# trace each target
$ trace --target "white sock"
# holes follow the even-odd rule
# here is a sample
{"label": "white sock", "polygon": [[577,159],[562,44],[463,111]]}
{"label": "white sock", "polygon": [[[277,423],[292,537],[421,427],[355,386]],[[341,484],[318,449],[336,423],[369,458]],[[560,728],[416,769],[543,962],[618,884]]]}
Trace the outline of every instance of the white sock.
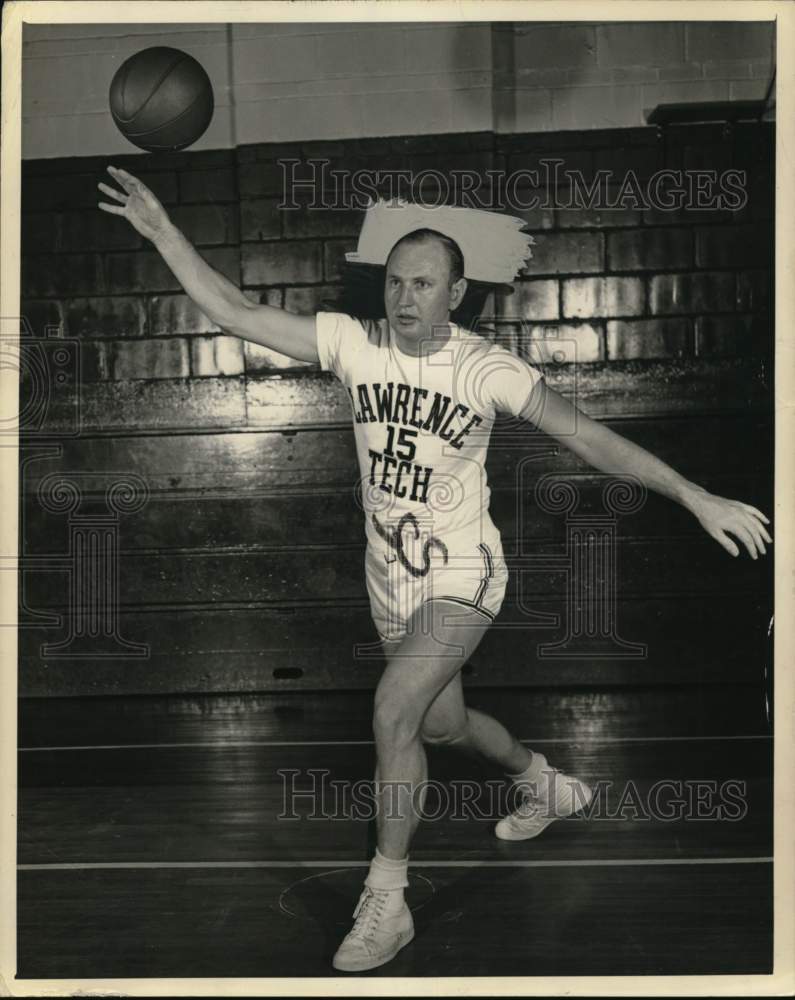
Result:
{"label": "white sock", "polygon": [[508,777],[515,782],[523,782],[530,783],[537,782],[544,776],[544,772],[549,770],[549,765],[544,755],[531,750],[531,762],[525,770],[517,774],[509,774]]}
{"label": "white sock", "polygon": [[536,796],[546,790],[550,767],[544,755],[537,752],[531,751],[532,755],[530,764],[525,770],[517,774],[507,774],[513,783],[532,796]]}
{"label": "white sock", "polygon": [[376,848],[375,855],[371,861],[365,885],[372,889],[389,891],[389,906],[401,907],[403,903],[404,890],[408,885],[407,871],[408,867],[408,857],[398,860],[387,858]]}

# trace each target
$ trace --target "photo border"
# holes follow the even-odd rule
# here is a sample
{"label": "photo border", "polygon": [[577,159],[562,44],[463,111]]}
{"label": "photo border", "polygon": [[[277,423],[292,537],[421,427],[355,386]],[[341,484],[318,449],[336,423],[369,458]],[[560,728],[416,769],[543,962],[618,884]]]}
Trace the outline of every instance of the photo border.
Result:
{"label": "photo border", "polygon": [[[795,137],[794,77],[795,5],[771,0],[671,0],[665,4],[635,0],[587,0],[507,2],[416,3],[411,0],[256,2],[130,0],[123,4],[20,0],[5,4],[2,16],[2,87],[0,221],[0,317],[19,316],[22,23],[194,23],[262,21],[353,22],[433,21],[452,22],[509,20],[524,21],[777,21],[776,170],[775,503],[773,517],[776,569],[774,800],[774,971],[772,975],[547,977],[235,978],[16,979],[16,858],[17,632],[12,626],[0,629],[1,678],[0,701],[0,995],[27,996],[116,993],[137,996],[255,996],[528,995],[653,996],[778,995],[795,990],[793,967],[793,857],[795,853],[795,784],[793,780],[793,660],[795,656],[795,551],[792,514],[795,494],[795,335],[793,331],[795,288],[795,200],[793,192]],[[0,453],[0,553],[17,556],[18,455],[15,447],[4,441]],[[0,599],[4,623],[17,620],[17,574],[3,572]],[[0,396],[4,414],[17,412],[18,372],[0,367]]]}

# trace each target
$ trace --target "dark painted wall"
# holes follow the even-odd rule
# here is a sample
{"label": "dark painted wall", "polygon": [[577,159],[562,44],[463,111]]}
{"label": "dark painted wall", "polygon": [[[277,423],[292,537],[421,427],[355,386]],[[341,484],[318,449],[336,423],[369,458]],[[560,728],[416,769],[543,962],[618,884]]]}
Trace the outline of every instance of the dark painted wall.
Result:
{"label": "dark painted wall", "polygon": [[[372,641],[362,574],[363,531],[351,488],[357,477],[346,399],[328,376],[222,334],[192,307],[159,257],[122,221],[104,216],[95,207],[104,159],[28,161],[23,177],[23,314],[36,344],[59,332],[79,353],[79,378],[47,382],[46,401],[24,435],[21,691],[29,695],[370,686],[378,675],[379,663],[354,659],[351,643]],[[540,208],[525,213],[538,242],[534,259],[512,293],[489,299],[487,330],[544,367],[551,384],[706,487],[772,511],[772,126],[764,125],[712,126],[508,136],[486,134],[254,147],[115,160],[150,184],[206,258],[254,297],[300,312],[311,311],[340,291],[342,253],[354,246],[362,214],[355,211],[278,211],[283,182],[278,157],[328,157],[332,168],[520,170],[557,155],[567,169],[610,170],[618,183],[632,169],[642,182],[662,167],[748,171],[749,204],[740,212]],[[566,634],[565,514],[540,510],[532,490],[544,473],[575,474],[589,503],[598,504],[598,478],[543,436],[505,425],[495,438],[490,459],[494,512],[514,574],[500,622],[480,648],[467,676],[476,684],[669,683],[759,678],[764,627],[772,606],[772,560],[730,559],[683,510],[653,495],[639,511],[617,519],[618,632],[624,640],[648,645],[646,658],[545,657],[536,648]],[[108,546],[118,545],[118,605],[103,621],[80,618],[88,634],[70,638],[69,603],[75,596],[74,546],[99,528],[104,513]],[[125,474],[144,491],[138,504],[106,500],[107,487]],[[55,473],[75,484],[80,506],[60,502]],[[22,383],[28,400],[37,393],[35,372]],[[121,643],[148,643],[147,655]]]}

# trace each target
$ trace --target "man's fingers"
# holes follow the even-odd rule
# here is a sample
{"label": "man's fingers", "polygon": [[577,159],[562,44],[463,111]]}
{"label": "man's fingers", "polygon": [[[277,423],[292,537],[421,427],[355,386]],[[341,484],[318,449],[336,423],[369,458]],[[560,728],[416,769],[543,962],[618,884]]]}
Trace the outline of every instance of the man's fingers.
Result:
{"label": "man's fingers", "polygon": [[769,536],[766,530],[756,517],[746,514],[744,518],[743,527],[749,531],[758,549],[761,554],[766,554],[765,540],[772,544],[772,540]]}
{"label": "man's fingers", "polygon": [[766,541],[772,545],[773,541],[766,529],[756,518],[752,517],[749,525],[750,529],[757,539],[763,551],[767,551],[764,548],[764,541]]}
{"label": "man's fingers", "polygon": [[732,532],[745,546],[749,554],[753,559],[757,559],[757,551],[755,541],[749,529],[745,525],[739,524],[731,526],[728,530]]}
{"label": "man's fingers", "polygon": [[737,508],[738,506],[746,516],[746,523],[755,536],[758,530],[768,543],[772,544],[773,540],[764,526],[764,524],[770,524],[769,519],[760,511],[751,505],[736,501]]}
{"label": "man's fingers", "polygon": [[748,511],[760,519],[766,524],[770,523],[768,518],[760,511],[756,508],[748,504],[742,503],[741,505],[744,509]]}
{"label": "man's fingers", "polygon": [[716,528],[715,530],[709,532],[712,538],[716,540],[730,555],[735,556],[739,555],[739,550],[735,543],[728,537],[722,529]]}
{"label": "man's fingers", "polygon": [[128,199],[128,195],[113,188],[103,182],[99,182],[98,187],[102,192],[120,202],[126,203]]}
{"label": "man's fingers", "polygon": [[118,205],[113,205],[103,202],[99,202],[98,207],[102,210],[111,214],[123,216],[125,215],[125,208]]}
{"label": "man's fingers", "polygon": [[[751,508],[752,515],[751,522],[754,528],[758,530],[765,539],[772,545],[773,540],[769,533],[763,524],[760,522],[759,517],[764,517],[758,513],[760,512],[755,512],[755,508]],[[769,524],[768,518],[764,518],[764,521]]]}
{"label": "man's fingers", "polygon": [[108,165],[108,171],[128,193],[132,193],[136,188],[141,186],[139,181],[125,170]]}
{"label": "man's fingers", "polygon": [[765,555],[766,553],[765,543],[760,530],[756,525],[756,521],[749,526],[749,530],[753,538],[756,548],[761,555]]}

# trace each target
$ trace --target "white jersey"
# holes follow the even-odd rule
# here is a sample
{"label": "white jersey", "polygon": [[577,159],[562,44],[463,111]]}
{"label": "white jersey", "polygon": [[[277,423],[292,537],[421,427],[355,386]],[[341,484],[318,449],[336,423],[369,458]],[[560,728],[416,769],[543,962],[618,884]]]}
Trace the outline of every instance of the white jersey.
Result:
{"label": "white jersey", "polygon": [[316,314],[317,346],[322,370],[333,372],[347,389],[352,404],[356,444],[361,477],[361,501],[366,517],[368,543],[381,547],[397,529],[400,534],[408,523],[416,537],[440,544],[451,553],[498,534],[488,514],[490,494],[484,466],[492,427],[499,412],[518,416],[526,412],[530,396],[542,373],[505,349],[451,323],[449,341],[434,353],[415,357],[401,351],[387,321],[360,321],[342,313]]}

